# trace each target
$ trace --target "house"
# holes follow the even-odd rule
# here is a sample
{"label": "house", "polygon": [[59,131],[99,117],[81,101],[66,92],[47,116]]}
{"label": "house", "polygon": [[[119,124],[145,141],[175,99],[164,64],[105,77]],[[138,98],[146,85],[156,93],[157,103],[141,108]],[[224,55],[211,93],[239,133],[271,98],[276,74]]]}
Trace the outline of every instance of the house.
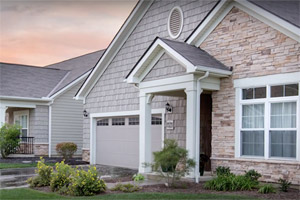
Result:
{"label": "house", "polygon": [[164,138],[176,139],[180,145],[189,151],[189,157],[195,160],[197,164],[189,176],[199,181],[199,156],[202,152],[211,158],[205,170],[214,171],[217,166],[228,166],[235,173],[242,173],[246,170],[254,169],[263,175],[262,179],[266,181],[277,182],[279,178],[287,179],[294,184],[300,184],[300,95],[299,91],[300,77],[300,38],[299,1],[226,1],[139,1],[134,9],[97,64],[76,94],[75,98],[84,102],[84,108],[88,114],[83,123],[83,159],[93,164],[111,165],[138,169],[140,173],[150,173],[152,169],[144,167],[143,163],[152,161],[152,152],[161,148]]}
{"label": "house", "polygon": [[83,115],[83,105],[81,101],[77,101],[73,99],[74,95],[105,50],[103,50],[92,53],[88,54],[44,67],[27,66],[23,65],[4,63],[0,63],[0,123],[20,124],[22,127],[22,136],[20,148],[15,153],[49,156],[56,156],[56,144],[62,142],[73,142],[77,144],[78,148],[76,154],[81,156],[81,150],[83,141],[82,133],[83,125],[82,121]]}

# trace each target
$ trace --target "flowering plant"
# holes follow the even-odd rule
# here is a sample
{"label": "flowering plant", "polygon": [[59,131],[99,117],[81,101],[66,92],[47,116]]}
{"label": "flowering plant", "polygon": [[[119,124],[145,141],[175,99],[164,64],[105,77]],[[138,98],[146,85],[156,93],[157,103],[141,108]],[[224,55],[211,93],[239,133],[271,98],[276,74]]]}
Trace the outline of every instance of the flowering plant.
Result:
{"label": "flowering plant", "polygon": [[50,186],[52,191],[57,191],[61,193],[67,193],[66,187],[67,189],[71,182],[71,176],[74,172],[74,169],[70,166],[64,163],[64,161],[61,161],[61,163],[57,163],[55,164],[56,168],[55,167],[56,171],[51,174],[51,179]]}
{"label": "flowering plant", "polygon": [[44,162],[46,161],[41,157],[40,156],[40,161],[38,161],[37,168],[35,171],[38,175],[34,177],[28,179],[27,182],[29,183],[30,187],[37,187],[48,186],[50,185],[51,175],[52,171],[53,173],[53,169],[51,166],[47,166]]}

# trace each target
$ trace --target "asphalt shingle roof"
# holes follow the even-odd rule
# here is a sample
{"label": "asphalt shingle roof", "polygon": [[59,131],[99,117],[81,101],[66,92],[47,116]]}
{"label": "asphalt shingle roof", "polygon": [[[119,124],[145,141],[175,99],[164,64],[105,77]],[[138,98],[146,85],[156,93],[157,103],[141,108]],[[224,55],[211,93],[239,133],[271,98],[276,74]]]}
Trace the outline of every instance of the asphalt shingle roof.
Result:
{"label": "asphalt shingle roof", "polygon": [[300,27],[300,1],[298,0],[267,0],[261,1],[263,0],[250,0],[250,2],[258,6],[275,15],[294,25],[298,27]]}
{"label": "asphalt shingle roof", "polygon": [[184,42],[180,42],[171,40],[165,39],[160,38],[161,40],[174,50],[181,55],[195,66],[203,66],[217,69],[226,70],[230,71],[230,69],[223,64],[205,51],[192,45],[190,45]]}
{"label": "asphalt shingle roof", "polygon": [[22,97],[37,98],[46,97],[60,81],[69,71],[63,70],[51,69],[47,68],[21,65],[16,64],[0,63],[0,96],[9,96]]}
{"label": "asphalt shingle roof", "polygon": [[0,96],[28,97],[29,98],[40,98],[50,96],[54,94],[66,86],[71,83],[94,67],[103,54],[104,50],[100,50],[92,53],[87,54],[74,58],[44,67],[40,67],[16,64],[4,63],[0,63]]}

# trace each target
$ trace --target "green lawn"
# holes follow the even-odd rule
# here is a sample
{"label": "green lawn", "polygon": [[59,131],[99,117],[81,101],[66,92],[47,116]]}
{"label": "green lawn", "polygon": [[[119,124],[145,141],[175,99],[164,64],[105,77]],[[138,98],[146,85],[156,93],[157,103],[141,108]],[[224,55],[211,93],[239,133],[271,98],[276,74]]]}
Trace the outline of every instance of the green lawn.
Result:
{"label": "green lawn", "polygon": [[[0,163],[0,169],[16,168],[21,168],[36,167],[37,165],[37,163],[27,163],[29,164],[21,163]],[[54,163],[45,163],[50,166],[54,166],[56,164]]]}
{"label": "green lawn", "polygon": [[246,196],[230,195],[208,194],[193,194],[171,193],[139,193],[117,194],[107,194],[88,197],[76,197],[78,198],[62,196],[54,193],[47,193],[34,190],[26,188],[19,188],[21,189],[0,190],[0,200],[11,199],[20,199],[24,200],[31,199],[167,199],[223,199],[253,199],[255,198],[244,197]]}

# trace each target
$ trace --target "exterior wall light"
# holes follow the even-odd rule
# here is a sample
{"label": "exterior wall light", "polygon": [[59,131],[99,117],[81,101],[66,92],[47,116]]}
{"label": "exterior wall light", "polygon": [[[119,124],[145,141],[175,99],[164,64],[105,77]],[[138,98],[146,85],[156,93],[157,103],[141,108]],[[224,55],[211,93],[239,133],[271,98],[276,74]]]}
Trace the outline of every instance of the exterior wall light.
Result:
{"label": "exterior wall light", "polygon": [[165,103],[167,104],[165,105],[167,113],[172,113],[173,108],[172,107],[169,103]]}
{"label": "exterior wall light", "polygon": [[85,109],[83,112],[83,116],[86,117],[88,117],[88,113]]}

